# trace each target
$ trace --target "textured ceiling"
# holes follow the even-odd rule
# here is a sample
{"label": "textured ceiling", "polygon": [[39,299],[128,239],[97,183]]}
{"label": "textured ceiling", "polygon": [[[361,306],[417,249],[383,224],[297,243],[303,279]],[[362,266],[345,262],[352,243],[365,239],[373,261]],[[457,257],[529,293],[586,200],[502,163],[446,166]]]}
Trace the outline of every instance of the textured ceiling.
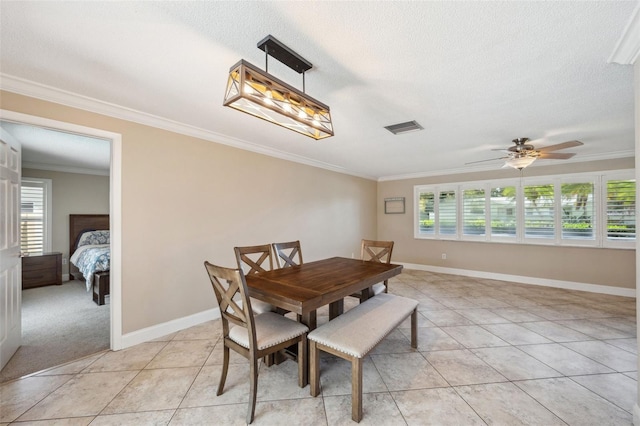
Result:
{"label": "textured ceiling", "polygon": [[[497,156],[490,150],[508,147],[516,137],[528,137],[539,147],[577,138],[585,145],[568,151],[578,153],[570,162],[634,155],[633,67],[606,63],[638,3],[634,1],[552,2],[64,2],[1,1],[0,6],[0,69],[4,81],[21,79],[187,125],[219,139],[344,172],[374,178],[500,168],[501,161],[468,165],[464,163]],[[317,141],[222,106],[228,69],[241,58],[264,68],[264,54],[255,44],[270,33],[315,65],[306,75],[306,92],[331,107],[336,137]],[[302,87],[301,76],[271,59],[268,72],[295,86]],[[382,127],[415,119],[425,130],[395,137]],[[560,160],[539,160],[534,166]]]}

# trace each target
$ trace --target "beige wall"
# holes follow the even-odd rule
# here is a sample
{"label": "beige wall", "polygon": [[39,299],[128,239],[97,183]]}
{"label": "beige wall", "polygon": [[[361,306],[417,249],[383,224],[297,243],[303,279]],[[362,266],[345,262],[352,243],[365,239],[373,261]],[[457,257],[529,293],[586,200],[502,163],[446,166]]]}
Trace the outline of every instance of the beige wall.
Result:
{"label": "beige wall", "polygon": [[361,237],[376,237],[376,182],[349,176],[240,150],[211,142],[7,92],[1,92],[0,108],[122,134],[122,316],[123,334],[214,308],[216,303],[203,266],[203,260],[234,267],[233,246],[257,244],[300,238],[306,261],[334,255],[350,256],[352,252],[358,252]]}
{"label": "beige wall", "polygon": [[[417,239],[413,238],[413,189],[415,185],[495,179],[514,177],[518,172],[512,169],[500,169],[496,171],[380,182],[378,186],[378,211],[383,212],[384,197],[406,197],[406,214],[379,215],[377,227],[379,239],[395,241],[393,257],[395,261],[440,267],[513,275],[627,288],[635,288],[635,250],[541,246],[518,244],[449,241]],[[568,174],[594,171],[628,169],[634,169],[634,157],[626,159],[532,167],[525,169],[526,176]],[[441,254],[446,253],[447,259],[442,261]]]}
{"label": "beige wall", "polygon": [[[92,175],[29,169],[22,168],[22,177],[46,178],[52,180],[52,251],[61,252],[64,259],[69,259],[69,214],[109,214],[109,176]],[[62,269],[63,274],[69,274],[68,262]]]}

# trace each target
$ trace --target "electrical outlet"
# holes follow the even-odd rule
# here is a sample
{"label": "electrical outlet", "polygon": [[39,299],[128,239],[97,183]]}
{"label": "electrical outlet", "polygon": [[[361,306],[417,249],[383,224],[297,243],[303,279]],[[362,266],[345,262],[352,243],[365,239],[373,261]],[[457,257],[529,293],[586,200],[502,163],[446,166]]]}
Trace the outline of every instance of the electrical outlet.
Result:
{"label": "electrical outlet", "polygon": [[353,260],[354,256],[354,252],[352,252],[351,257]]}
{"label": "electrical outlet", "polygon": [[447,258],[447,257],[446,253],[442,253],[441,258],[442,256],[442,260],[446,260]]}
{"label": "electrical outlet", "polygon": [[67,264],[67,258],[62,258],[62,264],[65,265]]}

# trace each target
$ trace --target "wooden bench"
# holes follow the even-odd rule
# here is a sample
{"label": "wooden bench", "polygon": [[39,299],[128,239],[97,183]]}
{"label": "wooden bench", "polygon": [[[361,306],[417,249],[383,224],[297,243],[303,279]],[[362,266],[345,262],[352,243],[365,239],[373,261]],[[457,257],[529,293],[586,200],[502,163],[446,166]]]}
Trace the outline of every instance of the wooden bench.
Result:
{"label": "wooden bench", "polygon": [[362,362],[364,357],[393,330],[411,315],[411,348],[417,348],[417,311],[418,301],[395,295],[382,293],[360,304],[345,313],[312,331],[308,335],[310,355],[310,391],[312,396],[317,396],[320,391],[320,382],[319,351],[321,350],[347,360],[352,363],[352,419],[357,422],[361,421],[363,415],[362,402]]}

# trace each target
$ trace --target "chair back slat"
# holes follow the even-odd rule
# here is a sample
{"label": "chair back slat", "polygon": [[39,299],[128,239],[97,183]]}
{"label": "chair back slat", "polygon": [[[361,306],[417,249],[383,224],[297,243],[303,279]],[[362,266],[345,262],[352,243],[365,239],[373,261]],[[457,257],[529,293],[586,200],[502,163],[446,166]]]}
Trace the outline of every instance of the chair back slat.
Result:
{"label": "chair back slat", "polygon": [[[228,322],[247,328],[251,341],[255,342],[255,331],[254,318],[248,293],[245,277],[240,269],[234,269],[217,266],[205,261],[204,263],[217,299],[223,323],[223,328],[225,336],[228,334]],[[241,305],[236,301],[241,300]]]}
{"label": "chair back slat", "polygon": [[263,245],[242,247],[234,247],[238,268],[245,271],[245,275],[250,275],[272,270],[273,268],[273,260],[271,252],[271,246],[268,244]]}
{"label": "chair back slat", "polygon": [[361,249],[361,258],[364,260],[388,264],[390,263],[394,242],[392,241],[384,241],[364,240],[363,238]]}
{"label": "chair back slat", "polygon": [[293,242],[274,243],[272,244],[274,251],[278,268],[283,268],[297,266],[303,263],[300,241],[291,241]]}

